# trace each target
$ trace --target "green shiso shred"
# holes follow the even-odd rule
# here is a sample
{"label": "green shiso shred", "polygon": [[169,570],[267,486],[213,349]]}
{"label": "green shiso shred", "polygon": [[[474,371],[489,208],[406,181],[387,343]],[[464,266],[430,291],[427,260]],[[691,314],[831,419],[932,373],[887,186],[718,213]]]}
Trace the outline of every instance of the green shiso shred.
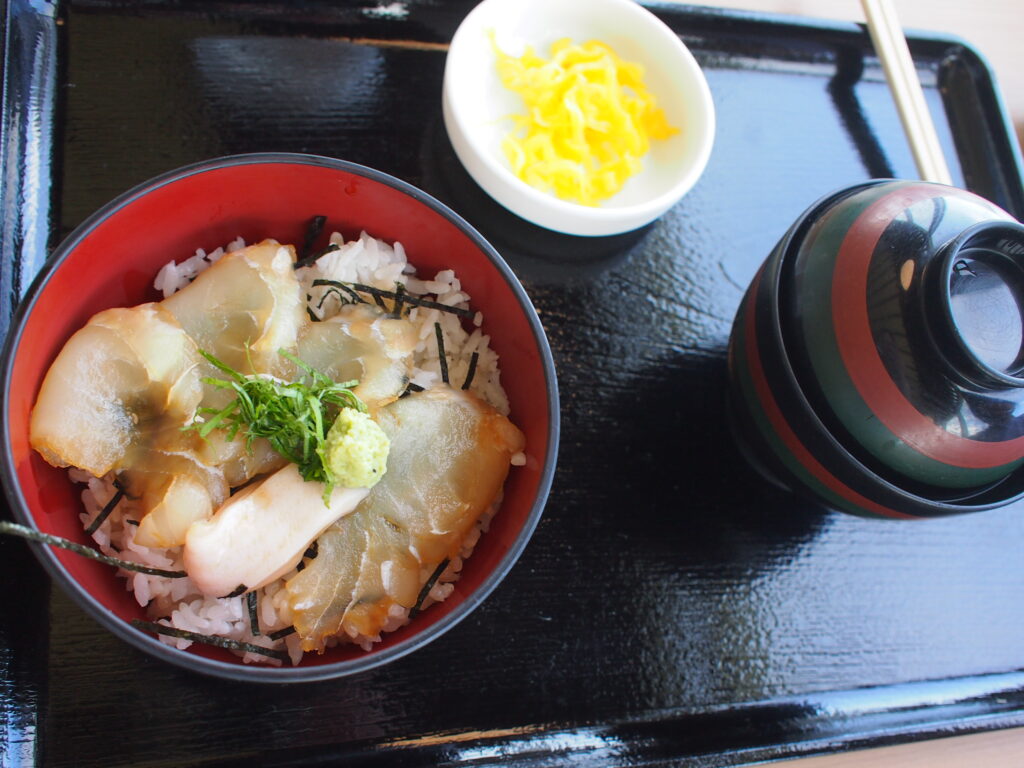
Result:
{"label": "green shiso shred", "polygon": [[214,387],[234,391],[235,399],[224,408],[200,408],[197,415],[200,419],[185,427],[206,439],[214,429],[225,429],[228,441],[234,439],[240,430],[245,429],[247,448],[258,438],[266,438],[275,452],[296,466],[305,481],[320,481],[325,485],[323,497],[327,505],[336,482],[325,455],[327,433],[341,409],[350,408],[365,413],[368,407],[350,390],[359,382],[353,381],[337,383],[282,348],[278,353],[294,363],[305,374],[300,381],[286,383],[262,375],[244,375],[203,350],[199,351],[210,363],[227,375],[226,379],[204,378],[204,382]]}

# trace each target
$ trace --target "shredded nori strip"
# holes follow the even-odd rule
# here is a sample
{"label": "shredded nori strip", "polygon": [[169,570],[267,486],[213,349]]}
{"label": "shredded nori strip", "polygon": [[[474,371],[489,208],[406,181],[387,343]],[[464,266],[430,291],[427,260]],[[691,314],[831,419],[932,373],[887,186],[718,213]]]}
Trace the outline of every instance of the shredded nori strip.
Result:
{"label": "shredded nori strip", "polygon": [[405,391],[399,396],[402,398],[414,393],[423,391],[425,388],[421,386],[414,383],[409,383]]}
{"label": "shredded nori strip", "polygon": [[444,383],[449,385],[449,376],[445,349],[443,336],[443,332],[439,323],[435,323],[434,326],[437,343],[441,376]]}
{"label": "shredded nori strip", "polygon": [[422,609],[422,605],[427,598],[437,580],[448,566],[450,561],[446,557],[438,566],[428,579],[418,594],[417,601],[410,610],[409,619],[415,618]]}
{"label": "shredded nori strip", "polygon": [[127,524],[135,526],[139,526],[141,522],[131,519],[127,519],[123,521]]}
{"label": "shredded nori strip", "polygon": [[400,318],[402,313],[404,294],[405,296],[405,286],[401,283],[396,283],[395,300],[392,313],[395,318]]}
{"label": "shredded nori strip", "polygon": [[297,260],[293,266],[294,269],[297,269],[309,266],[314,263],[325,254],[340,249],[338,244],[332,243],[324,248],[310,254],[309,255]]}
{"label": "shredded nori strip", "polygon": [[240,584],[230,593],[226,595],[222,596],[222,599],[227,599],[237,597],[243,594],[247,591],[248,587],[244,584]]}
{"label": "shredded nori strip", "polygon": [[115,493],[103,508],[90,523],[85,529],[85,533],[91,535],[97,530],[112,512],[125,495],[125,488],[115,479],[114,484],[117,489]]}
{"label": "shredded nori strip", "polygon": [[365,303],[359,293],[347,284],[337,281],[319,278],[313,281],[312,287],[328,286],[339,291],[345,291],[351,298],[354,303]]}
{"label": "shredded nori strip", "polygon": [[470,387],[474,378],[479,358],[479,352],[474,351],[471,356],[466,378],[462,386],[462,390],[468,390]]}
{"label": "shredded nori strip", "polygon": [[327,217],[323,215],[317,215],[312,217],[307,226],[304,242],[298,258],[296,264],[297,265],[308,258],[316,240],[320,235],[326,222]]}
{"label": "shredded nori strip", "polygon": [[[404,305],[417,306],[452,313],[471,320],[476,315],[472,310],[450,306],[432,300],[424,299],[409,293],[401,293],[401,299]],[[322,279],[313,280],[312,286],[330,285],[336,287],[350,287],[358,292],[367,293],[374,296],[386,299],[397,300],[400,295],[396,292],[377,288],[372,286],[356,283],[344,283],[337,281]]]}
{"label": "shredded nori strip", "polygon": [[306,308],[307,314],[312,322],[319,322],[319,318],[307,304]]}
{"label": "shredded nori strip", "polygon": [[164,635],[186,639],[194,642],[206,644],[228,649],[248,652],[266,656],[287,662],[290,658],[286,652],[217,636],[199,634],[189,631],[137,619],[131,619],[131,625],[138,629]]}
{"label": "shredded nori strip", "polygon": [[318,541],[315,540],[307,549],[303,554],[303,559],[296,565],[296,570],[300,572],[306,568],[305,558],[311,559],[315,559],[318,553]]}
{"label": "shredded nori strip", "polygon": [[251,632],[253,636],[257,636],[261,635],[258,617],[258,599],[256,590],[246,594],[246,600],[250,625]]}
{"label": "shredded nori strip", "polygon": [[323,293],[317,305],[317,309],[322,309],[323,305],[331,295],[336,295],[339,301],[342,305],[363,303],[361,298],[356,294],[351,294],[355,296],[354,300],[344,293],[339,289],[335,287],[331,287]]}
{"label": "shredded nori strip", "polygon": [[275,631],[267,635],[268,638],[275,641],[283,638],[296,632],[295,626],[290,626],[285,628]]}
{"label": "shredded nori strip", "polygon": [[381,296],[377,294],[373,294],[374,299],[379,308],[385,311],[388,311],[388,307]]}
{"label": "shredded nori strip", "polygon": [[183,578],[187,576],[186,571],[172,571],[145,566],[134,562],[122,560],[105,555],[94,549],[60,537],[47,534],[16,524],[0,520],[0,534],[8,534],[69,550],[78,554],[125,570],[169,578]]}

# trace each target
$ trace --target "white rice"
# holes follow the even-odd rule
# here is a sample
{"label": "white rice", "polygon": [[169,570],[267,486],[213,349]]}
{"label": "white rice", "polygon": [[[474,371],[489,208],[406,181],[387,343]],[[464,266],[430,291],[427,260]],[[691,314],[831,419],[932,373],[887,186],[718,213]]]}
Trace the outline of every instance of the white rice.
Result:
{"label": "white rice", "polygon": [[[295,633],[274,641],[267,636],[292,624],[284,583],[295,571],[257,591],[260,635],[253,635],[244,597],[212,598],[200,594],[189,578],[167,578],[120,570],[128,589],[152,619],[171,627],[207,635],[216,635],[287,653],[293,665],[302,659],[300,640]],[[321,321],[335,315],[342,304],[328,289],[311,285],[318,279],[361,284],[392,291],[399,282],[409,294],[427,297],[446,306],[468,309],[470,299],[453,270],[443,270],[427,281],[418,277],[400,242],[392,245],[363,233],[347,243],[338,232],[331,235],[330,243],[339,246],[296,274],[309,299],[308,305]],[[501,386],[497,355],[489,348],[489,337],[481,332],[482,314],[475,313],[470,331],[464,330],[461,318],[451,313],[417,306],[408,311],[409,320],[419,324],[419,342],[415,350],[411,382],[426,389],[442,381],[434,324],[442,325],[449,381],[457,386],[466,378],[473,352],[479,357],[470,389],[506,416],[509,411],[508,400]],[[163,569],[184,571],[181,549],[150,549],[134,542],[139,509],[125,497],[92,536],[104,554]],[[171,261],[160,270],[153,285],[166,298],[189,283],[226,253],[245,247],[245,242],[240,238],[208,254],[202,249],[179,263]],[[453,558],[424,601],[424,607],[448,598],[481,533],[485,532],[500,502],[499,498],[467,535],[458,557]],[[73,481],[84,483],[82,523],[87,526],[117,492],[111,476],[97,479],[79,470],[70,471]],[[387,633],[409,622],[408,609],[395,605],[383,629]],[[352,642],[369,651],[381,636],[337,638],[332,642]],[[260,654],[237,651],[243,661],[279,665],[280,661]],[[184,650],[192,644],[190,640],[161,635],[161,641]],[[513,466],[526,463],[521,452],[512,457]]]}

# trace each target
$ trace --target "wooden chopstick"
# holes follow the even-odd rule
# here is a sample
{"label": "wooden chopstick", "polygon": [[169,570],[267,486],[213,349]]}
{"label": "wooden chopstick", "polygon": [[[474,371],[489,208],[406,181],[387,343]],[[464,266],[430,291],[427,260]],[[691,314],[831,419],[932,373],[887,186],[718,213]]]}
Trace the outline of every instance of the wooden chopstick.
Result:
{"label": "wooden chopstick", "polygon": [[861,0],[871,38],[882,65],[894,99],[920,176],[922,180],[952,185],[952,178],[938,139],[909,50],[906,40],[891,0]]}

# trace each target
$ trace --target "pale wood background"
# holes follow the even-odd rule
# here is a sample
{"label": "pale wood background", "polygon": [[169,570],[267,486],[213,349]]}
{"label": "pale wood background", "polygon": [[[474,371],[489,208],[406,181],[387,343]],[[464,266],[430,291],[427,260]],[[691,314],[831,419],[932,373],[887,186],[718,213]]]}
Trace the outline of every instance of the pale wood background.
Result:
{"label": "pale wood background", "polygon": [[[1024,145],[1024,0],[892,0],[904,28],[939,31],[956,34],[966,40],[987,59],[995,74],[1020,142]],[[1024,727],[877,749],[773,763],[788,768],[1021,768],[1024,764]],[[686,0],[691,4],[800,15],[863,22],[864,17],[859,0],[709,0],[705,2]]]}
{"label": "pale wood background", "polygon": [[780,768],[1020,768],[1024,763],[1024,727],[927,741],[911,744],[771,763]]}
{"label": "pale wood background", "polygon": [[[961,36],[983,55],[992,67],[1017,131],[1018,138],[1024,145],[1024,0],[892,0],[904,28],[941,31]],[[802,15],[862,22],[864,17],[859,0],[706,0],[687,0],[691,4]]]}

